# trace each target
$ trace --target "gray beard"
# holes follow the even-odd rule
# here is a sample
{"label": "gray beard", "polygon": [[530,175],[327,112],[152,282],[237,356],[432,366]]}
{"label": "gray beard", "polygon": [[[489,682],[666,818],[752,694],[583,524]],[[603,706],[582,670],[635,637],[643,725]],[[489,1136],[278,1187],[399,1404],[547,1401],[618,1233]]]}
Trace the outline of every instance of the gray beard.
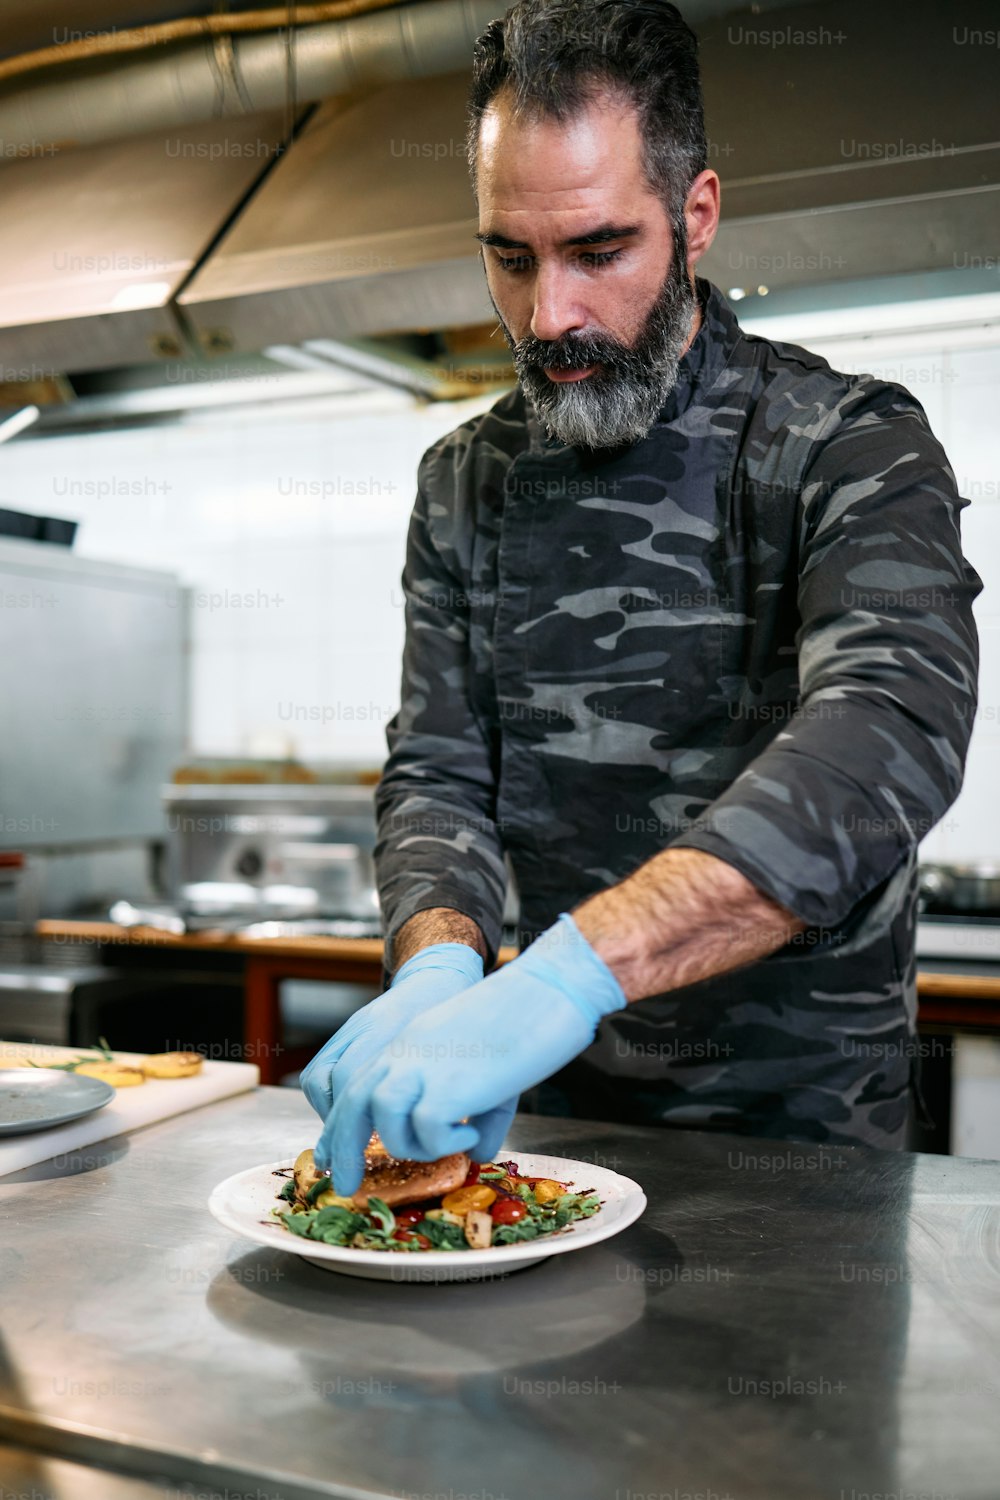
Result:
{"label": "gray beard", "polygon": [[[501,328],[511,350],[519,383],[549,435],[562,443],[596,449],[630,444],[645,438],[677,381],[682,352],[690,334],[698,299],[685,273],[686,247],[675,231],[674,253],[668,273],[636,339],[630,346],[607,334],[566,335],[555,341],[542,341],[531,335],[515,342],[501,318]],[[555,383],[544,373],[545,367],[566,370],[584,368],[595,363],[601,367],[590,376],[576,383]]]}

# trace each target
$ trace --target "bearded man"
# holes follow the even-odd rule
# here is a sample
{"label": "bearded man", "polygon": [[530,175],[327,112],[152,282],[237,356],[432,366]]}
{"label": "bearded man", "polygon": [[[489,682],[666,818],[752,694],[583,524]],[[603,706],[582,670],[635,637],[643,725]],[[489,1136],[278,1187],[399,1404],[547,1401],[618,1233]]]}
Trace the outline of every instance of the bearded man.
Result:
{"label": "bearded man", "polygon": [[[493,1157],[522,1094],[537,1109],[614,1121],[723,1129],[779,1139],[901,1146],[914,1082],[916,845],[957,796],[976,702],[977,644],[970,604],[982,585],[962,556],[956,481],[916,399],[898,385],[837,373],[816,354],[743,334],[723,294],[694,273],[717,231],[720,191],[707,151],[695,38],[673,6],[651,0],[520,0],[478,40],[471,86],[469,146],[486,282],[517,371],[519,387],[433,445],[421,461],[404,576],[407,622],[401,709],[388,730],[389,756],[378,792],[377,865],[391,987],[344,1026],[307,1068],[302,1085],[326,1123],[316,1153],[343,1194],[359,1186],[363,1146],[374,1126],[393,1155],[429,1159],[457,1150]],[[509,861],[520,897],[520,955],[494,973]]]}

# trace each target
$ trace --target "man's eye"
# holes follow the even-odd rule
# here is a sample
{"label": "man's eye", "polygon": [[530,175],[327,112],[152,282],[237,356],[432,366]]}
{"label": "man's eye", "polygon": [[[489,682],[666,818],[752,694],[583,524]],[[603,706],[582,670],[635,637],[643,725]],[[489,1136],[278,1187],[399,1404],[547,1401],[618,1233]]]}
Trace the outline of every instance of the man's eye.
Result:
{"label": "man's eye", "polygon": [[583,252],[580,257],[581,263],[590,268],[596,268],[610,263],[620,257],[623,249],[619,248],[611,251],[601,252]]}
{"label": "man's eye", "polygon": [[[578,258],[580,264],[589,270],[600,268],[616,260],[624,253],[620,247],[610,251],[583,251]],[[522,274],[529,270],[533,263],[533,256],[518,256],[516,257],[498,257],[497,263],[500,269],[509,274]]]}

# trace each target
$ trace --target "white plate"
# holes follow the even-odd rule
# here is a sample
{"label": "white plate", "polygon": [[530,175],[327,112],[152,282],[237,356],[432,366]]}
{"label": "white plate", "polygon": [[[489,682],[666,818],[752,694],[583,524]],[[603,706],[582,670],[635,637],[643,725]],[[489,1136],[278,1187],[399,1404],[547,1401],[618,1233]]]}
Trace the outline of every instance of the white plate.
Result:
{"label": "white plate", "polygon": [[222,1225],[252,1242],[300,1255],[321,1268],[363,1278],[402,1282],[470,1281],[492,1277],[533,1265],[553,1255],[581,1249],[615,1235],[635,1221],[647,1207],[644,1192],[634,1181],[610,1170],[576,1160],[514,1151],[503,1158],[516,1161],[522,1174],[573,1183],[575,1190],[593,1189],[603,1205],[591,1218],[576,1222],[568,1230],[536,1240],[482,1250],[456,1251],[386,1252],[325,1245],[294,1236],[270,1216],[282,1182],[273,1173],[294,1164],[292,1159],[255,1167],[226,1179],[212,1191],[208,1208]]}

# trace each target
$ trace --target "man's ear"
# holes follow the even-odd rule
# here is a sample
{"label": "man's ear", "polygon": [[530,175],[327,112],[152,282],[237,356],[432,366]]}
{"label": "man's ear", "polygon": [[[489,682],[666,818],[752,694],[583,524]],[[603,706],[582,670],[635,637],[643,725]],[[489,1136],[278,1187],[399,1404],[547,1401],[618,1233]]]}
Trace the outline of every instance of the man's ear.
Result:
{"label": "man's ear", "polygon": [[687,262],[690,271],[710,247],[715,237],[719,223],[721,186],[718,174],[710,168],[700,173],[689,189],[684,209],[687,232],[688,251]]}

